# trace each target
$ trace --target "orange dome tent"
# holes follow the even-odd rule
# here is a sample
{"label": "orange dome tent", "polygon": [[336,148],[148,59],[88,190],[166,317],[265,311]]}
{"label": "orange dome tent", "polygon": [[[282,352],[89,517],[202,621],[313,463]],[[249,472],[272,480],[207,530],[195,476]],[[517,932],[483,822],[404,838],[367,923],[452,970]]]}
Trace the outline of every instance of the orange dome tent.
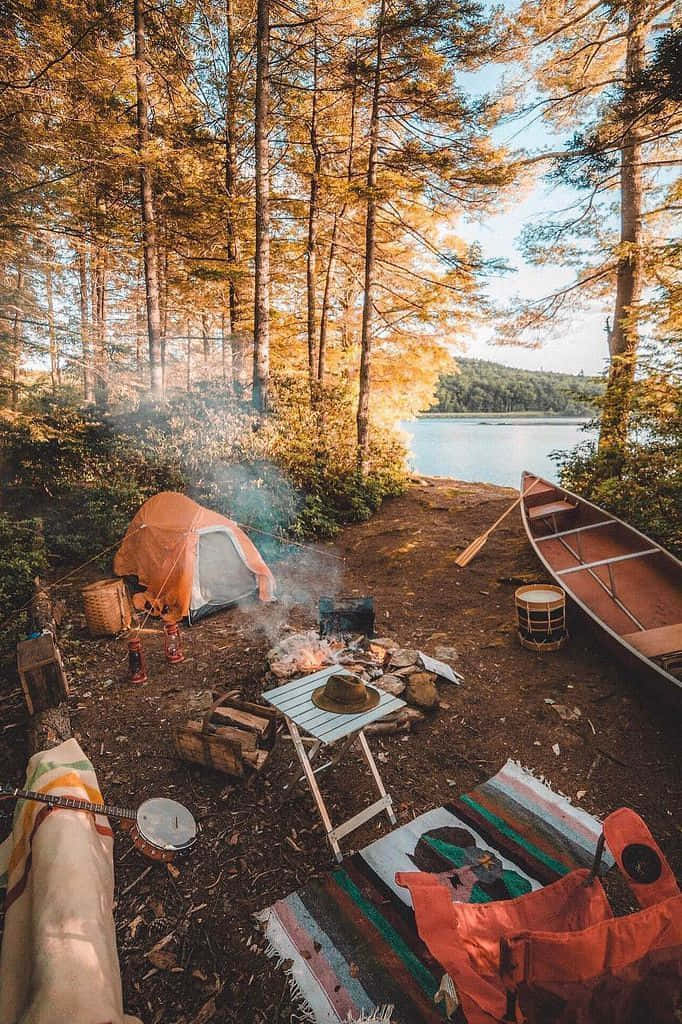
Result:
{"label": "orange dome tent", "polygon": [[137,608],[151,607],[154,613],[169,621],[176,621],[186,616],[191,623],[211,612],[234,604],[256,593],[262,601],[274,600],[274,580],[272,574],[251,541],[235,523],[223,516],[201,506],[183,494],[163,491],[145,502],[134,517],[114,559],[114,572],[121,576],[135,576],[146,590],[133,596]]}

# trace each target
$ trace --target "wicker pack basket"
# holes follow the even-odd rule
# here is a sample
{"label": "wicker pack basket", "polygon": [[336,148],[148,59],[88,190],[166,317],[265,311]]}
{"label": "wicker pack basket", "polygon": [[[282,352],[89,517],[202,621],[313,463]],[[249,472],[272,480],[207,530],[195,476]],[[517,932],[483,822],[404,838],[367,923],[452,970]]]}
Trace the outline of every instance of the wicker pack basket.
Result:
{"label": "wicker pack basket", "polygon": [[112,636],[129,627],[131,623],[131,609],[124,583],[121,579],[108,579],[85,586],[82,591],[85,615],[89,631],[93,637]]}

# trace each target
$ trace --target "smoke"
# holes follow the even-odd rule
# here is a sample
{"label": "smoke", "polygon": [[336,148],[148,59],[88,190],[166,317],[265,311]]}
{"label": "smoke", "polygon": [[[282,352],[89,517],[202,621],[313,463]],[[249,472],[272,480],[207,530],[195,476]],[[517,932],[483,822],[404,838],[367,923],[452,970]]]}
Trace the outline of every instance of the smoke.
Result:
{"label": "smoke", "polygon": [[284,472],[272,463],[264,461],[233,464],[220,464],[213,469],[211,487],[214,497],[213,505],[230,518],[240,524],[261,553],[276,578],[276,602],[268,606],[249,607],[249,615],[267,636],[270,643],[274,644],[290,629],[292,620],[308,627],[318,621],[318,603],[321,596],[336,598],[342,591],[344,577],[344,562],[336,553],[321,546],[288,541],[286,535],[297,517],[305,498],[292,484]]}
{"label": "smoke", "polygon": [[276,601],[270,605],[259,604],[248,609],[249,616],[266,635],[270,644],[274,645],[290,630],[309,627],[318,622],[319,602],[320,597],[338,597],[342,592],[344,581],[344,564],[342,558],[327,548],[306,546],[289,547],[286,557],[270,564],[276,583]]}
{"label": "smoke", "polygon": [[292,526],[300,510],[303,500],[284,473],[275,464],[265,461],[229,464],[219,463],[212,467],[212,478],[208,487],[217,509],[239,523],[254,528],[255,534],[254,540],[264,555],[274,556],[280,546],[277,539]]}

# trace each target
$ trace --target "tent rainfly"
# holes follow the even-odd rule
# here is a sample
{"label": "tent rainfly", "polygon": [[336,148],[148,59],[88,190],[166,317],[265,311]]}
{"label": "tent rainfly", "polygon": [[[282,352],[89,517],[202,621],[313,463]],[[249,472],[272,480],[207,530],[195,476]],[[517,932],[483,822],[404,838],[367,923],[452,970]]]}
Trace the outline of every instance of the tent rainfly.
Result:
{"label": "tent rainfly", "polygon": [[265,602],[274,600],[274,578],[252,542],[236,524],[222,515],[201,506],[183,494],[163,491],[145,502],[134,517],[114,558],[114,572],[121,576],[135,576],[145,591],[134,594],[133,602],[138,609],[148,609],[168,621],[177,621],[186,616],[191,623],[212,612],[233,605],[254,594]]}

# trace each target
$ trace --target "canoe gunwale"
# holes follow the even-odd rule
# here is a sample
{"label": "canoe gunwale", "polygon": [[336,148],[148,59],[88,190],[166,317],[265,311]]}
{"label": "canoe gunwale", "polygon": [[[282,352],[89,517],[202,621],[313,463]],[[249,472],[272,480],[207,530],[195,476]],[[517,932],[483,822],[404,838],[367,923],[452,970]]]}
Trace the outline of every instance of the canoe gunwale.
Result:
{"label": "canoe gunwale", "polygon": [[[556,531],[543,537],[534,536],[531,524],[526,513],[525,501],[521,500],[520,504],[522,520],[527,537],[536,555],[554,581],[565,589],[569,598],[603,631],[613,640],[617,648],[623,648],[648,674],[673,685],[678,697],[682,697],[682,681],[676,678],[659,664],[641,653],[606,623],[578,596],[564,585],[564,579],[548,561],[540,549],[540,543],[544,540],[557,539],[559,535],[570,531]],[[660,545],[623,520],[584,498],[529,471],[523,471],[521,479],[521,495],[529,489],[528,479],[532,478],[536,482],[555,487],[561,493],[583,505],[588,507],[606,518],[598,523],[588,524],[587,528],[615,523],[620,525],[650,546],[652,554],[655,551],[663,555],[682,571],[682,562]],[[583,568],[577,565],[576,570]],[[575,532],[581,532],[581,527]]]}

